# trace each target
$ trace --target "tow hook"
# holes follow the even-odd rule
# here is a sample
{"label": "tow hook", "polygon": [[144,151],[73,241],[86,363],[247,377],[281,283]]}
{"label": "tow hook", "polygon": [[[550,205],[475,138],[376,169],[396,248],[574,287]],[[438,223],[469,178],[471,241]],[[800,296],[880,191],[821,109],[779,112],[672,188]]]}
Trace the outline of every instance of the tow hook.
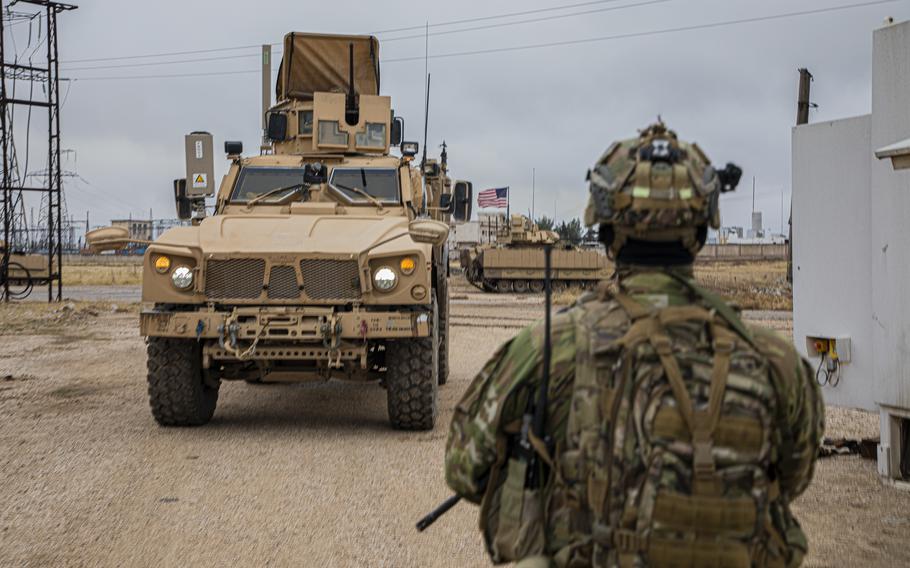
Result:
{"label": "tow hook", "polygon": [[336,320],[333,315],[330,321],[321,323],[320,330],[323,337],[322,341],[324,347],[333,351],[338,349],[341,343],[341,337],[343,329],[342,323]]}
{"label": "tow hook", "polygon": [[341,354],[339,350],[343,328],[341,321],[337,320],[334,314],[330,320],[321,324],[320,330],[323,336],[323,346],[329,350],[328,364],[330,368],[341,368]]}

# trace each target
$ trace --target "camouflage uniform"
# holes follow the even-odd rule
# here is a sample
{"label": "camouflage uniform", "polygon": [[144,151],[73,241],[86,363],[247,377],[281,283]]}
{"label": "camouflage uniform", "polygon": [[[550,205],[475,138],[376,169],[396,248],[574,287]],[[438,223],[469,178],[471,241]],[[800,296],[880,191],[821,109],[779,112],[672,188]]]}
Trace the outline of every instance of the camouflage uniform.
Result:
{"label": "camouflage uniform", "polygon": [[798,566],[807,550],[807,542],[788,504],[805,490],[811,478],[823,427],[823,404],[807,363],[801,360],[790,343],[761,328],[746,329],[731,310],[691,282],[691,267],[622,267],[617,278],[553,317],[551,370],[547,414],[548,448],[535,444],[549,474],[541,490],[520,489],[526,475],[509,456],[524,413],[541,380],[543,324],[531,325],[501,347],[478,374],[455,410],[447,444],[446,481],[457,494],[481,506],[480,525],[493,562],[524,560],[521,565],[595,566]]}

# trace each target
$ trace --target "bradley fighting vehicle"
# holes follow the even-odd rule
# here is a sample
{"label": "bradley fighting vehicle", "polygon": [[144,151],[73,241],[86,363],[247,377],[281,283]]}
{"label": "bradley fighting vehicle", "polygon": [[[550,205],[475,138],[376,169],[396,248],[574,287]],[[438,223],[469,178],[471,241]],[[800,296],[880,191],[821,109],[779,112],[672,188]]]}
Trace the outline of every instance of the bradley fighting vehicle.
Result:
{"label": "bradley fighting vehicle", "polygon": [[[496,242],[462,250],[460,254],[460,264],[467,279],[471,284],[487,292],[542,292],[544,288],[544,244],[557,244],[559,238],[557,232],[540,230],[537,225],[523,215],[512,215],[508,224],[494,229],[496,233]],[[591,250],[587,251],[569,246],[554,246],[552,253],[552,281],[555,289],[564,289],[570,286],[593,288],[598,281],[609,276],[606,257],[598,252]]]}
{"label": "bradley fighting vehicle", "polygon": [[[380,380],[387,390],[389,419],[396,428],[418,430],[433,428],[437,410],[437,388],[447,377],[448,308],[445,245],[450,217],[465,219],[471,200],[470,183],[449,181],[446,164],[428,160],[416,168],[417,142],[402,142],[403,120],[393,115],[390,98],[379,94],[379,42],[373,37],[292,33],[285,36],[275,104],[267,112],[268,145],[259,156],[243,157],[240,142],[224,143],[230,166],[218,189],[213,215],[205,217],[204,197],[212,192],[211,136],[203,132],[187,135],[187,179],[174,182],[180,217],[193,217],[192,226],[173,228],[149,245],[144,257],[141,334],[148,338],[148,376],[152,413],[162,425],[202,425],[213,415],[221,381],[238,379],[256,383],[340,379],[359,381]],[[97,250],[121,247],[128,238],[114,227],[95,231],[89,242]],[[390,154],[390,147],[400,145],[401,158]]]}

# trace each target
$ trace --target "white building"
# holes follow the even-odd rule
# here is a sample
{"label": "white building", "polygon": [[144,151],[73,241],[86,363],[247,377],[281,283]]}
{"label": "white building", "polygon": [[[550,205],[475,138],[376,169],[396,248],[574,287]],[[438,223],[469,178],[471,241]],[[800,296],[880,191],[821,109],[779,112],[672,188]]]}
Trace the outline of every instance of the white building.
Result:
{"label": "white building", "polygon": [[[866,115],[796,127],[792,137],[793,183],[794,339],[798,348],[823,370],[818,374],[828,404],[877,410],[882,420],[878,460],[879,473],[888,480],[910,480],[910,173],[894,170],[890,160],[876,160],[875,151],[910,138],[910,22],[886,25],[873,33],[872,112]],[[836,361],[831,355],[830,345],[834,346]]]}
{"label": "white building", "polygon": [[487,213],[481,212],[477,214],[479,220],[454,225],[450,228],[448,244],[452,250],[464,247],[493,242],[497,241],[497,231],[507,226],[506,218],[504,213]]}

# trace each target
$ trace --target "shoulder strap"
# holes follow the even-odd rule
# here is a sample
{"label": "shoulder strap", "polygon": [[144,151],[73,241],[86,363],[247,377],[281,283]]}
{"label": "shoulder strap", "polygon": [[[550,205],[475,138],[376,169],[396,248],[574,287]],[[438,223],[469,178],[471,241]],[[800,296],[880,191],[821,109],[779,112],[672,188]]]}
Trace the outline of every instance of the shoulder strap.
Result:
{"label": "shoulder strap", "polygon": [[717,295],[697,285],[688,279],[673,271],[666,271],[667,274],[682,284],[688,289],[700,297],[723,318],[738,335],[758,351],[764,352],[754,339],[751,333],[739,317],[729,305]]}

